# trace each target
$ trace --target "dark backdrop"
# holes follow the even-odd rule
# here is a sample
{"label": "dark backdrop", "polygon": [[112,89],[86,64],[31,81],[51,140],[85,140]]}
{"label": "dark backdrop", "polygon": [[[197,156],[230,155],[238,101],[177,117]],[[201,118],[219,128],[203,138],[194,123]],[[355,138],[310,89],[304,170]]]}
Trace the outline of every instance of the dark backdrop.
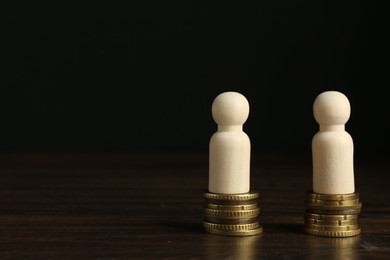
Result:
{"label": "dark backdrop", "polygon": [[377,1],[258,1],[254,3],[241,1],[227,2],[178,1],[174,3],[138,1],[123,6],[108,0],[104,3],[40,5],[34,3],[3,8],[1,42],[0,145],[0,152],[189,152],[207,152],[209,140],[216,128],[211,116],[211,102],[218,94],[225,91],[239,91],[250,101],[251,112],[244,129],[251,138],[253,152],[310,152],[310,142],[318,127],[312,115],[312,105],[316,96],[325,90],[340,90],[351,100],[352,114],[346,128],[354,139],[356,151],[360,153],[386,152],[389,145],[389,120],[388,97],[385,91],[389,84],[389,45],[388,10]]}

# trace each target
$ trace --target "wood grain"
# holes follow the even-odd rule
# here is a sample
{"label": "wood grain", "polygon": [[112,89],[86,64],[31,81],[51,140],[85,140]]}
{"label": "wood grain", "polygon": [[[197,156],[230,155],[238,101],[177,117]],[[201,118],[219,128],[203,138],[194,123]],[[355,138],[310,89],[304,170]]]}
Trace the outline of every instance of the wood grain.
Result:
{"label": "wood grain", "polygon": [[208,155],[194,154],[123,154],[35,155],[0,155],[0,259],[260,259],[276,258],[345,259],[384,258],[390,255],[390,205],[388,189],[390,181],[389,166],[385,157],[366,158],[356,163],[355,168],[356,190],[360,195],[363,205],[359,220],[363,233],[357,237],[341,239],[324,238],[306,235],[302,231],[305,192],[311,188],[311,163],[309,155],[256,155],[252,157],[251,187],[260,193],[260,221],[264,228],[264,233],[258,236],[240,238],[219,236],[205,233],[201,226],[203,201],[202,194],[208,183]]}

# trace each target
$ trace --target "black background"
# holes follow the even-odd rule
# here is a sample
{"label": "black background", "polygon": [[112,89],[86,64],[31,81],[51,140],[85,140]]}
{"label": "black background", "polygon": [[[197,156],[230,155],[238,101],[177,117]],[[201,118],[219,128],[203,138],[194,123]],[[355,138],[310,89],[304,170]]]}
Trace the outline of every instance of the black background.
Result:
{"label": "black background", "polygon": [[106,3],[39,5],[35,3],[4,8],[2,12],[1,48],[0,131],[0,151],[4,153],[31,152],[207,152],[209,139],[217,127],[211,117],[211,103],[218,94],[225,91],[238,91],[246,96],[251,106],[250,116],[244,128],[251,139],[253,152],[310,152],[311,139],[319,127],[312,116],[312,105],[316,96],[325,90],[339,90],[350,99],[352,114],[345,128],[353,136],[357,153],[387,152],[390,144],[389,135],[388,95],[385,91],[389,84],[389,44],[388,9],[377,1],[293,1],[221,2],[179,1],[174,3],[138,1],[123,6],[106,0]]}

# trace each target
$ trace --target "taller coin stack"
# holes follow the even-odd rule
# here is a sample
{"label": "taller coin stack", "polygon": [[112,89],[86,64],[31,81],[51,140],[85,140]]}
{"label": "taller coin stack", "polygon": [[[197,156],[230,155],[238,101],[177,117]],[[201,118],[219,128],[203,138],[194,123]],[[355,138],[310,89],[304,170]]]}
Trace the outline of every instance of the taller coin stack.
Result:
{"label": "taller coin stack", "polygon": [[333,237],[349,237],[359,235],[361,230],[358,224],[358,214],[360,213],[362,204],[360,203],[358,193],[344,194],[319,194],[311,192],[307,192],[305,203],[307,207],[304,217],[304,231],[309,234],[318,236]]}
{"label": "taller coin stack", "polygon": [[243,194],[219,194],[204,192],[204,197],[205,201],[204,208],[204,213],[205,217],[203,223],[205,230],[210,233],[214,234],[230,236],[248,236],[260,234],[262,231],[262,227],[259,223],[259,219],[258,218],[260,211],[257,200],[259,196],[258,192],[251,192]]}

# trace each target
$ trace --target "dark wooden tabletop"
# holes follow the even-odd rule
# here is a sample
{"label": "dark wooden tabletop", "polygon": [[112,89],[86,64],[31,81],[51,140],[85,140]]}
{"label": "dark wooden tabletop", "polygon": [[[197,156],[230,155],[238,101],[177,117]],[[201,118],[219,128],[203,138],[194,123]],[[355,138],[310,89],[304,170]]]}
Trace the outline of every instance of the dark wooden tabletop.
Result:
{"label": "dark wooden tabletop", "polygon": [[2,154],[0,160],[0,259],[245,259],[384,259],[390,257],[390,164],[386,156],[362,157],[355,162],[355,185],[363,205],[359,218],[362,234],[356,237],[339,239],[310,236],[302,232],[305,193],[311,188],[311,157],[303,155],[252,155],[251,188],[260,192],[260,221],[264,229],[263,234],[249,237],[227,237],[205,233],[201,225],[203,205],[202,193],[208,186],[208,155],[190,154],[140,154],[40,155]]}

